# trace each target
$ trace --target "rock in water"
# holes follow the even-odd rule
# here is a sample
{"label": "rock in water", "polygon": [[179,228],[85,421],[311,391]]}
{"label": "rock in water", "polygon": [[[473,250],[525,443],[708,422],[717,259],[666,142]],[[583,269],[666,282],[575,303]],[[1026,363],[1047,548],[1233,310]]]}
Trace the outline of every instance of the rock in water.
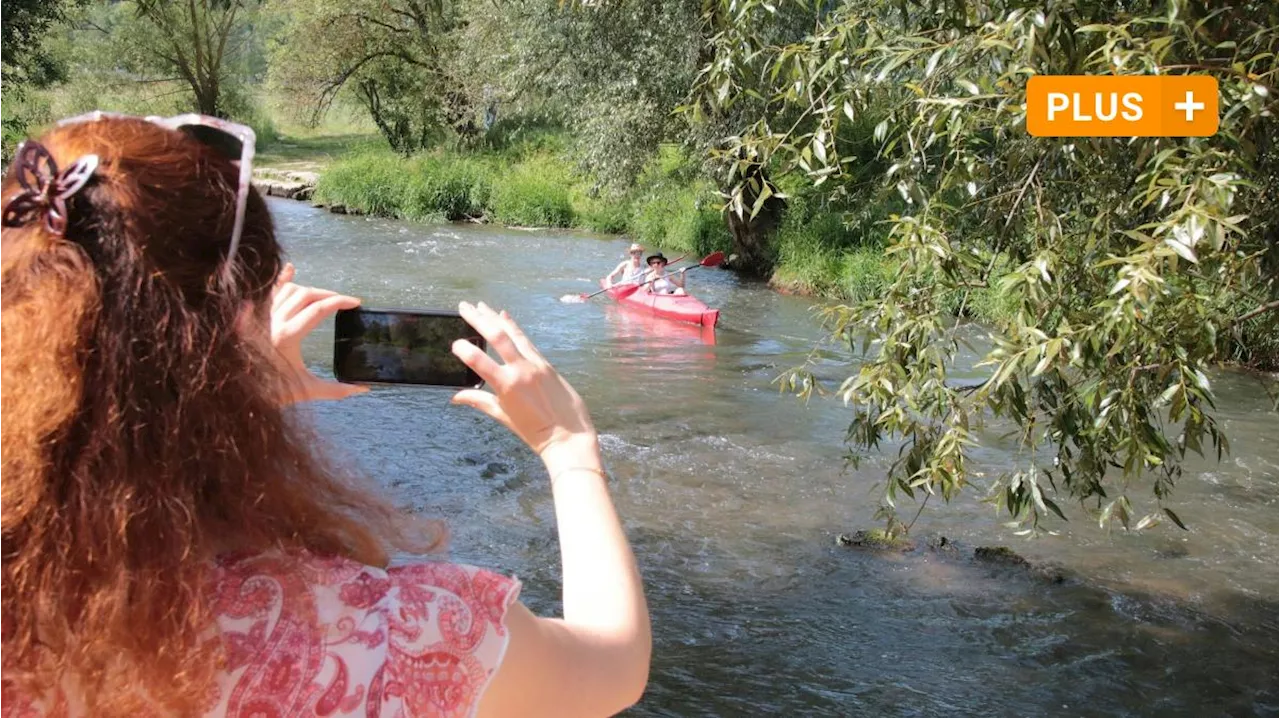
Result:
{"label": "rock in water", "polygon": [[928,546],[935,551],[951,554],[957,553],[959,549],[955,541],[943,535],[938,535],[928,541]]}
{"label": "rock in water", "polygon": [[975,560],[1000,565],[1022,567],[1030,567],[1030,563],[1011,549],[1003,546],[975,547],[974,554]]}
{"label": "rock in water", "polygon": [[909,539],[899,536],[893,536],[882,529],[874,529],[870,530],[859,530],[851,534],[841,534],[837,537],[836,542],[838,546],[887,551],[898,551],[907,552],[915,549],[915,543]]}

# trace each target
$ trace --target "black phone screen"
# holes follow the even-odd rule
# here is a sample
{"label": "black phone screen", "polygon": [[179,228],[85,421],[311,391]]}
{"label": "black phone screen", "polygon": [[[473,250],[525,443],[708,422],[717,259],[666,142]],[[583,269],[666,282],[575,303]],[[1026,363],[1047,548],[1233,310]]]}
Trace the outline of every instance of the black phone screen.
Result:
{"label": "black phone screen", "polygon": [[335,317],[334,374],[341,381],[351,383],[387,383],[461,387],[480,387],[484,381],[453,354],[450,346],[458,339],[468,340],[484,350],[484,339],[456,312],[364,309],[339,310]]}

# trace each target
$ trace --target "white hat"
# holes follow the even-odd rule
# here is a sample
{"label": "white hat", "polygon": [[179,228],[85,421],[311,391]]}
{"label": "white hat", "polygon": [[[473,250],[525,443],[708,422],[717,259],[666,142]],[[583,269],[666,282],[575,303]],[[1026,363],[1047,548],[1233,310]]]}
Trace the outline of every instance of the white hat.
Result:
{"label": "white hat", "polygon": [[637,252],[635,251],[643,252],[644,249],[643,246],[638,243],[632,243],[629,248],[628,252]]}

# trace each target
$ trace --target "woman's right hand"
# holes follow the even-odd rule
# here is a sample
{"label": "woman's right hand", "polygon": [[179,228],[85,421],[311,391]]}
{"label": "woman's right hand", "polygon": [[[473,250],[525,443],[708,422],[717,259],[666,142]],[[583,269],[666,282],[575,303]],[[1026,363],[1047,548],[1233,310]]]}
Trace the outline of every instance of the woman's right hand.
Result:
{"label": "woman's right hand", "polygon": [[[480,717],[518,715],[534,718],[594,718],[615,714],[639,701],[649,676],[652,647],[650,620],[636,563],[610,498],[601,463],[597,436],[582,398],[541,355],[506,312],[496,313],[484,304],[461,303],[459,312],[492,346],[501,359],[500,363],[466,340],[455,341],[452,351],[490,385],[494,392],[464,390],[455,395],[454,402],[474,407],[508,427],[541,456],[553,479],[552,492],[561,551],[563,619],[539,619],[522,606],[515,606],[505,619],[510,638],[508,650],[480,704]],[[574,477],[560,482],[556,476]]]}
{"label": "woman's right hand", "polygon": [[475,306],[465,302],[459,304],[460,315],[479,332],[502,359],[501,364],[470,342],[459,340],[452,345],[453,353],[476,373],[493,389],[493,393],[471,389],[461,391],[453,397],[453,403],[470,406],[499,421],[519,437],[550,466],[556,464],[596,469],[599,465],[597,436],[586,405],[578,394],[545,359],[514,321],[505,312],[497,313],[482,302]]}

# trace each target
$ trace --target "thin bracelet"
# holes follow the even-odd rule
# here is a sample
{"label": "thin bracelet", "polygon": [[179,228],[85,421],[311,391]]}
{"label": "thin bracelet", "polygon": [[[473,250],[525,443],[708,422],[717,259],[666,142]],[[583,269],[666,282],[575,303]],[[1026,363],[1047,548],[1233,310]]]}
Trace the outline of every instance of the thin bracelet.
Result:
{"label": "thin bracelet", "polygon": [[589,467],[569,467],[558,472],[550,477],[550,482],[553,487],[559,479],[561,477],[568,473],[575,472],[585,472],[593,474],[608,482],[608,476],[603,470]]}

